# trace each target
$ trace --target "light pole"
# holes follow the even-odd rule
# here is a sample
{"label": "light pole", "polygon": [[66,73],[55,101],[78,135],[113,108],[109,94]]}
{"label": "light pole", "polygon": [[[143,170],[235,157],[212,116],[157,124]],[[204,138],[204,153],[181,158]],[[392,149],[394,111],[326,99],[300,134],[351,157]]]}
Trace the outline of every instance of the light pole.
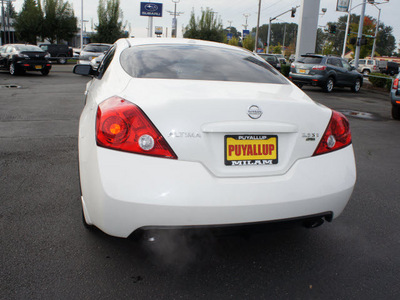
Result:
{"label": "light pole", "polygon": [[375,5],[377,4],[372,4],[379,10],[378,17],[378,18],[376,26],[375,35],[373,45],[371,56],[371,59],[375,58],[374,57],[374,55],[376,47],[376,43],[377,37],[380,21],[381,10],[380,8]]}
{"label": "light pole", "polygon": [[352,10],[351,6],[352,4],[352,0],[350,0],[349,4],[348,15],[346,26],[346,30],[345,33],[343,49],[342,54],[342,58],[344,58],[346,49],[348,33],[349,29],[351,14],[351,10]]}
{"label": "light pole", "polygon": [[172,1],[174,4],[174,12],[168,11],[170,14],[174,16],[172,20],[172,25],[171,36],[172,38],[176,38],[177,36],[177,16],[181,16],[179,15],[184,13],[182,12],[177,12],[177,3],[181,2],[179,1],[181,0],[172,0]]}
{"label": "light pole", "polygon": [[80,46],[82,52],[83,46],[83,0],[81,0],[81,27],[80,42],[81,45]]}
{"label": "light pole", "polygon": [[297,7],[292,7],[292,8],[280,14],[273,18],[269,18],[268,39],[267,37],[267,52],[265,53],[269,53],[270,42],[271,30],[271,21],[272,21],[285,14],[289,12],[292,12],[292,17],[294,17],[294,13],[297,11],[295,10],[301,6],[295,6]]}

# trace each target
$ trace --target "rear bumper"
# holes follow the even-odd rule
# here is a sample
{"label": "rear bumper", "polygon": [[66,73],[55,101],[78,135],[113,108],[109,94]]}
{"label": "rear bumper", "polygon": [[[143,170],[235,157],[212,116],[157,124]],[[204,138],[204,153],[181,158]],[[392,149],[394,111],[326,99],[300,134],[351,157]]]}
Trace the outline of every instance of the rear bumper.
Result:
{"label": "rear bumper", "polygon": [[48,61],[35,61],[25,60],[23,61],[19,61],[15,62],[16,67],[20,70],[33,71],[50,70],[52,66],[52,64]]}
{"label": "rear bumper", "polygon": [[352,193],[356,178],[355,163],[352,144],[344,149],[320,156],[298,160],[286,174],[277,176],[238,178],[219,178],[212,175],[201,163],[155,158],[115,151],[97,147],[90,153],[80,154],[80,169],[82,192],[82,203],[87,222],[96,226],[108,234],[120,237],[126,237],[139,228],[150,227],[213,226],[283,220],[331,212],[334,219],[342,212]]}
{"label": "rear bumper", "polygon": [[391,92],[391,102],[393,106],[400,106],[400,90],[396,90],[398,91],[392,89]]}
{"label": "rear bumper", "polygon": [[303,75],[296,73],[291,73],[290,71],[289,76],[290,80],[294,82],[295,83],[299,83],[307,85],[313,85],[320,86],[327,82],[327,77],[322,75]]}

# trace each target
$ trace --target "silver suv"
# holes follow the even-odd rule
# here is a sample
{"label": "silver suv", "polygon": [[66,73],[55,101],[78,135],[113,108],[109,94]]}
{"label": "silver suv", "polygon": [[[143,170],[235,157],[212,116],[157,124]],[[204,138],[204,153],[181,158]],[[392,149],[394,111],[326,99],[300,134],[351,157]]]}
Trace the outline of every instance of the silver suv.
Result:
{"label": "silver suv", "polygon": [[[360,59],[359,61],[359,65],[357,69],[357,71],[361,73],[366,76],[374,72],[379,72],[378,61],[374,59]],[[353,66],[354,66],[355,61],[353,60],[349,63]]]}

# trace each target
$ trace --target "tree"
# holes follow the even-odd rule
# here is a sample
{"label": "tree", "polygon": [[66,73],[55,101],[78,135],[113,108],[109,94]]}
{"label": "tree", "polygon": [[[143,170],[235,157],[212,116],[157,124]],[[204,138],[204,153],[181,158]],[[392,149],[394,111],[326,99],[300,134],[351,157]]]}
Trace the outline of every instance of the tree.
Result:
{"label": "tree", "polygon": [[194,12],[192,12],[190,20],[188,25],[186,26],[184,36],[185,38],[189,38],[205,40],[220,42],[224,42],[226,38],[223,28],[221,19],[217,19],[214,12],[210,8],[206,8],[206,10],[202,10],[202,14],[201,18],[196,19]]}
{"label": "tree", "polygon": [[93,42],[113,43],[120,38],[127,37],[128,35],[125,31],[126,24],[123,24],[123,14],[120,8],[120,0],[100,0],[99,3],[97,13],[98,11],[98,16],[99,24],[95,25],[96,33],[92,37]]}
{"label": "tree", "polygon": [[[271,26],[270,46],[276,46],[279,44],[283,46],[283,47],[291,44],[295,42],[296,37],[297,33],[298,25],[294,23],[272,23]],[[268,30],[269,24],[265,24],[259,27],[259,37],[262,44],[267,43],[268,39]],[[252,30],[252,32],[256,32],[255,26]]]}
{"label": "tree", "polygon": [[36,2],[35,0],[25,0],[20,13],[16,17],[14,22],[14,26],[18,40],[32,44],[36,44],[37,36],[41,35],[42,29],[43,18],[43,14],[41,9],[40,2]]}
{"label": "tree", "polygon": [[77,19],[74,15],[74,12],[71,5],[69,3],[62,0],[44,0],[43,7],[44,18],[43,23],[43,27],[42,34],[43,38],[47,38],[51,44],[65,40],[67,41],[71,39],[77,31]]}
{"label": "tree", "polygon": [[[346,52],[351,50],[351,51],[355,52],[357,38],[358,28],[360,17],[359,15],[352,14],[350,21],[350,33],[345,33],[347,18],[347,16],[339,17],[338,22],[329,22],[328,25],[335,25],[337,29],[335,33],[329,33],[318,30],[317,39],[316,52],[322,52],[323,47],[324,48],[323,52],[330,54],[341,55],[343,48],[344,35],[348,34],[348,42],[346,46]],[[376,52],[382,55],[390,55],[395,49],[395,39],[392,33],[393,29],[389,26],[385,26],[382,22],[379,26],[380,30],[378,33],[376,44]],[[361,58],[371,55],[377,20],[369,16],[365,16],[364,20],[362,44],[360,54]]]}
{"label": "tree", "polygon": [[388,56],[392,55],[392,54],[396,48],[396,40],[394,36],[393,35],[393,28],[390,26],[385,26],[382,22],[379,26],[380,30],[378,32],[376,44],[376,52],[383,56]]}

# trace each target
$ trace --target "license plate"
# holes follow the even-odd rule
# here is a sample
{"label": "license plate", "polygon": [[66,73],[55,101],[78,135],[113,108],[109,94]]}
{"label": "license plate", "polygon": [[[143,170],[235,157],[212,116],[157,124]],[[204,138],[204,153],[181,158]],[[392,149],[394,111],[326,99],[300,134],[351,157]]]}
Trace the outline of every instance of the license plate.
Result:
{"label": "license plate", "polygon": [[278,136],[274,135],[225,135],[225,165],[230,166],[257,165],[272,165],[278,163]]}
{"label": "license plate", "polygon": [[42,69],[42,66],[40,65],[35,65],[35,69]]}
{"label": "license plate", "polygon": [[306,74],[307,73],[305,69],[299,69],[299,73]]}

